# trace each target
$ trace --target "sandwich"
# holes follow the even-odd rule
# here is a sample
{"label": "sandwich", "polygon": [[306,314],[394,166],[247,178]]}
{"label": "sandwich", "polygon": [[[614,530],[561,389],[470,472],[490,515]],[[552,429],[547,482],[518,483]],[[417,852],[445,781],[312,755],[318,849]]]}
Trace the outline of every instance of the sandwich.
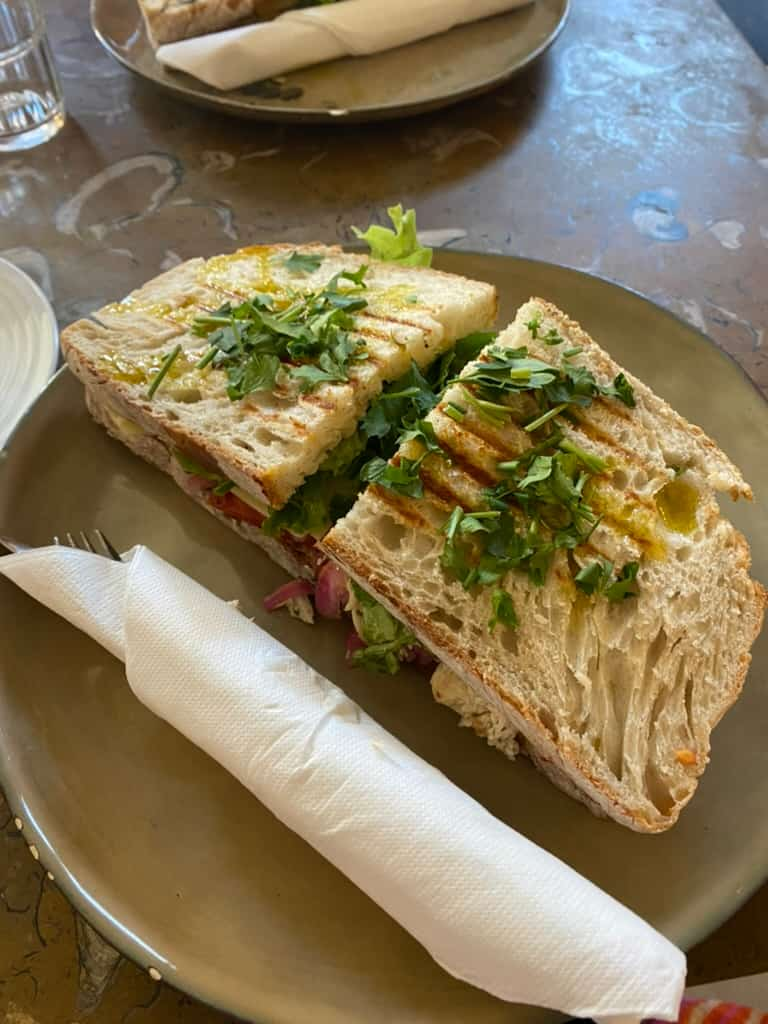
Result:
{"label": "sandwich", "polygon": [[412,215],[395,208],[396,231],[376,226],[365,233],[384,260],[322,245],[260,245],[209,259],[191,259],[154,279],[125,298],[64,329],[61,345],[68,365],[85,386],[85,401],[95,420],[136,453],[171,475],[187,494],[246,539],[256,542],[292,576],[313,580],[323,558],[315,542],[353,502],[364,481],[360,475],[371,451],[392,454],[397,435],[393,418],[423,392],[430,395],[423,374],[439,370],[444,378],[458,339],[475,337],[492,323],[497,311],[494,287],[428,268],[429,251],[418,246]]}
{"label": "sandwich", "polygon": [[461,721],[511,757],[522,749],[550,779],[594,810],[642,833],[669,829],[692,796],[709,757],[711,731],[739,695],[764,614],[766,591],[750,575],[749,545],[719,510],[717,493],[751,500],[751,487],[716,444],[609,357],[579,326],[547,301],[534,298],[520,308],[514,322],[449,382],[437,406],[404,437],[396,456],[371,468],[368,488],[322,541],[322,548],[350,578],[355,622],[374,605],[398,622],[400,645],[421,642],[440,663],[431,680],[435,698],[458,713]]}
{"label": "sandwich", "polygon": [[151,43],[155,46],[230,28],[251,20],[272,18],[292,7],[311,6],[315,3],[333,2],[330,0],[241,0],[139,0],[139,5]]}

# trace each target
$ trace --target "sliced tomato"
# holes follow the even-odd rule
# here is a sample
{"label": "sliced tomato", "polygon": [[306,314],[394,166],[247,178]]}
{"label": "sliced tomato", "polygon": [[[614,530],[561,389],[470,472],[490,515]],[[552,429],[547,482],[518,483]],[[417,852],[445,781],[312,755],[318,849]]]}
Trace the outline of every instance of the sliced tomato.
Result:
{"label": "sliced tomato", "polygon": [[266,520],[264,515],[231,492],[223,494],[210,494],[207,501],[224,514],[238,521],[244,522],[259,527]]}

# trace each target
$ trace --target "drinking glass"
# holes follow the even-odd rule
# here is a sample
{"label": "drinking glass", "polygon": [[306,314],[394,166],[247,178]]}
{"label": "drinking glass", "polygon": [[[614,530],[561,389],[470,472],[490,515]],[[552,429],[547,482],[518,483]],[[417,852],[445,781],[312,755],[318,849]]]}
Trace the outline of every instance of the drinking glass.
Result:
{"label": "drinking glass", "polygon": [[54,136],[65,122],[63,98],[45,31],[44,21],[36,0],[0,0],[0,153],[26,149],[44,142]]}

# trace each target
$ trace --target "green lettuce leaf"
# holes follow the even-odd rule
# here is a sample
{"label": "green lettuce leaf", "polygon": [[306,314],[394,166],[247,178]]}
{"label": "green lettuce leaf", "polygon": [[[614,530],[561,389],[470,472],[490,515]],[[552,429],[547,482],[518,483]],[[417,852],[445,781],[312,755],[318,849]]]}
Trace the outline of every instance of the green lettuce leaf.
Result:
{"label": "green lettuce leaf", "polygon": [[415,636],[362,588],[352,581],[351,585],[357,601],[356,623],[359,636],[366,646],[355,652],[352,658],[353,664],[365,666],[371,670],[395,675],[400,667],[399,655],[403,648],[408,647],[417,642]]}
{"label": "green lettuce leaf", "polygon": [[274,537],[287,530],[297,536],[313,535],[321,536],[340,518],[350,510],[359,490],[358,480],[335,475],[331,472],[318,471],[301,486],[281,509],[272,511],[261,527],[263,532]]}
{"label": "green lettuce leaf", "polygon": [[364,232],[353,226],[352,230],[356,236],[368,244],[373,258],[384,261],[394,262],[407,266],[430,267],[432,260],[432,250],[419,244],[416,229],[415,210],[411,209],[404,212],[401,203],[387,209],[395,230],[378,225],[372,225]]}

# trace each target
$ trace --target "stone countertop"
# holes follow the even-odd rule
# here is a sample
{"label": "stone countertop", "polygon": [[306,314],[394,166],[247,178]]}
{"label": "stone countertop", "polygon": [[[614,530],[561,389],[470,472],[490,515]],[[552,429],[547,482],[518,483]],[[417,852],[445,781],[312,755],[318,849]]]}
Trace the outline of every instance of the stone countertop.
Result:
{"label": "stone countertop", "polygon": [[[66,95],[70,119],[58,138],[40,149],[0,160],[0,250],[39,280],[63,324],[123,294],[186,257],[211,254],[260,240],[350,240],[348,224],[366,224],[394,201],[415,207],[430,244],[529,256],[584,269],[634,288],[693,323],[734,356],[763,391],[768,390],[765,335],[768,313],[768,78],[764,67],[712,0],[614,0],[576,0],[570,24],[551,52],[527,73],[486,97],[437,113],[399,122],[334,128],[289,127],[231,120],[182,105],[133,77],[101,50],[90,29],[84,0],[48,3],[49,31]],[[71,1024],[75,1021],[210,1024],[227,1018],[154,981],[108,948],[73,912],[27,851],[0,797],[0,1006],[6,1024]],[[768,969],[768,889],[764,888],[728,924],[691,954],[691,983]]]}

